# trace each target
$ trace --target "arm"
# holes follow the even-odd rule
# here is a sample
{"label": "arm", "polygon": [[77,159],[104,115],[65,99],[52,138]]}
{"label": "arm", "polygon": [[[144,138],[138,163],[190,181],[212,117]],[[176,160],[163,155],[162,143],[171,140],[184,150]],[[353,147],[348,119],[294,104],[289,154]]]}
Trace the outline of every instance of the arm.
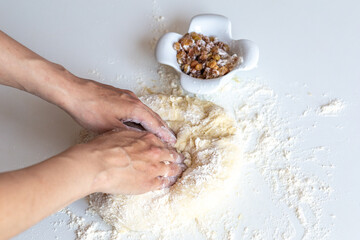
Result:
{"label": "arm", "polygon": [[[84,127],[99,132],[120,128],[120,130],[107,133],[86,144],[76,145],[65,152],[36,165],[24,169],[0,174],[0,239],[6,239],[22,231],[57,210],[82,197],[94,192],[137,194],[171,185],[183,169],[180,156],[163,141],[172,144],[176,142],[176,138],[159,116],[143,104],[132,92],[116,88],[89,80],[78,78],[59,65],[49,62],[18,43],[0,31],[0,84],[20,89],[36,95],[62,108]],[[123,125],[122,121],[132,121],[140,124],[150,132],[129,131]]]}
{"label": "arm", "polygon": [[38,164],[24,169],[0,174],[0,239],[6,239],[24,230],[49,215],[74,201],[94,192],[129,194],[138,194],[170,186],[183,170],[182,159],[174,150],[170,148],[151,133],[124,129],[120,129],[105,134],[96,138],[87,144],[79,144],[58,155]]}
{"label": "arm", "polygon": [[176,138],[172,132],[161,118],[138,99],[135,94],[127,90],[120,89],[93,81],[77,77],[69,72],[61,66],[50,62],[31,51],[0,31],[0,84],[5,85],[23,90],[38,96],[47,101],[53,103],[66,111],[79,123],[86,128],[98,132],[103,132],[120,127],[124,127],[122,121],[132,121],[140,124],[147,130],[153,133],[166,142],[173,144],[176,142]]}

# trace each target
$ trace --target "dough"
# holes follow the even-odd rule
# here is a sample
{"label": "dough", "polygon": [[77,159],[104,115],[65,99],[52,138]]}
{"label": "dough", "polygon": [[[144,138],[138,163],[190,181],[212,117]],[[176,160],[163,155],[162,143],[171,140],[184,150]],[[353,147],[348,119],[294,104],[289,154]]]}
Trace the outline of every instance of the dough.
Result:
{"label": "dough", "polygon": [[226,113],[224,109],[210,102],[186,96],[148,95],[140,98],[143,102],[160,115],[177,134],[176,148],[186,156],[185,164],[189,167],[171,188],[134,196],[98,194],[91,195],[89,199],[90,204],[95,211],[99,213],[101,217],[118,231],[126,229],[137,231],[150,230],[162,230],[205,215],[219,206],[228,192],[233,191],[232,184],[236,182],[241,161],[241,150],[237,144],[238,130],[234,119]]}

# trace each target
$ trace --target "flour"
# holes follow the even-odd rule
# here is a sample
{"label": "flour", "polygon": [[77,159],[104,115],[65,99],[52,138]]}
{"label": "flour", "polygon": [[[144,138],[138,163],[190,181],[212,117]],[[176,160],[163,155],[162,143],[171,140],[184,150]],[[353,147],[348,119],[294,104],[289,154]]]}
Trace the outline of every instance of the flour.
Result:
{"label": "flour", "polygon": [[217,206],[226,200],[227,194],[231,193],[237,180],[242,160],[240,146],[238,142],[238,131],[235,120],[227,115],[224,109],[210,102],[186,96],[164,95],[150,95],[139,98],[161,116],[177,135],[177,142],[175,147],[187,157],[188,168],[171,188],[134,196],[99,194],[90,195],[90,206],[109,224],[119,232],[128,231],[146,231],[165,239],[170,239],[175,229],[186,228],[191,222],[195,225]]}
{"label": "flour", "polygon": [[[99,234],[95,230],[104,233],[104,239],[314,239],[327,239],[332,229],[324,222],[334,222],[335,215],[324,215],[323,206],[332,196],[333,191],[330,183],[335,165],[318,159],[318,154],[329,154],[329,149],[325,146],[315,146],[308,150],[298,149],[298,142],[304,133],[304,129],[293,129],[289,127],[291,120],[281,113],[278,97],[272,89],[261,83],[260,79],[240,79],[235,77],[216,94],[212,95],[187,96],[179,86],[179,79],[176,73],[167,67],[161,66],[158,71],[159,76],[158,84],[149,88],[141,88],[142,100],[166,119],[182,116],[189,125],[195,126],[212,114],[203,114],[201,108],[193,106],[177,115],[170,110],[178,105],[192,105],[192,101],[206,105],[216,113],[225,113],[234,129],[230,131],[231,142],[240,147],[238,162],[229,161],[231,168],[224,168],[223,160],[227,155],[215,146],[203,150],[203,156],[199,155],[200,159],[211,159],[211,164],[207,163],[200,168],[179,181],[179,185],[171,190],[164,190],[142,196],[118,196],[95,194],[90,197],[91,210],[100,214],[107,223],[114,227],[111,233],[91,226],[96,223],[84,223],[77,231],[78,239],[91,239],[86,237]],[[187,142],[200,148],[206,141],[202,140],[183,138],[187,141],[180,140],[178,147]],[[195,161],[193,153],[183,146],[181,147],[188,159],[187,164],[190,168]],[[180,124],[170,121],[171,128],[179,132]],[[254,214],[261,218],[254,221],[250,220]],[[226,180],[218,178],[221,171]],[[222,106],[225,110],[209,102],[207,100]],[[215,183],[214,188],[208,187]]]}
{"label": "flour", "polygon": [[[209,95],[196,95],[184,93],[180,87],[178,73],[165,66],[158,66],[158,76],[153,85],[146,84],[142,81],[146,74],[137,80],[140,86],[136,94],[146,96],[141,99],[165,116],[170,106],[160,107],[161,98],[156,95],[160,93],[163,97],[186,99],[197,98],[221,106],[229,117],[235,127],[231,141],[241,148],[239,162],[229,161],[231,168],[225,168],[223,160],[227,153],[216,151],[218,146],[212,146],[202,153],[208,157],[198,156],[202,159],[211,159],[211,164],[207,163],[197,170],[180,180],[184,184],[176,190],[165,190],[147,194],[141,197],[94,194],[89,199],[92,206],[90,210],[99,213],[109,225],[113,226],[113,230],[105,230],[95,222],[87,222],[72,216],[73,227],[76,231],[77,239],[217,239],[328,239],[331,233],[331,226],[336,216],[332,214],[327,215],[322,208],[332,198],[333,190],[331,184],[333,173],[336,167],[331,163],[319,158],[319,154],[328,155],[330,150],[325,146],[318,145],[305,149],[299,148],[299,143],[308,129],[291,127],[297,119],[320,116],[337,116],[344,107],[343,101],[335,99],[316,108],[309,106],[298,116],[286,116],[276,93],[258,79],[243,79],[235,77],[215,94]],[[152,47],[154,47],[157,40],[166,30],[157,2],[153,0],[153,13],[154,17]],[[189,124],[197,125],[203,115],[193,114],[189,111],[182,114]],[[194,153],[184,150],[189,168],[197,161],[193,159]],[[200,148],[206,141],[193,139],[192,144]],[[91,75],[101,79],[101,74],[94,70]],[[218,178],[219,171],[223,173],[226,180]],[[294,101],[300,98],[289,95],[289,99]],[[209,183],[216,183],[213,189],[209,189]],[[219,192],[219,187],[223,182],[222,188]],[[177,196],[171,199],[172,194]]]}
{"label": "flour", "polygon": [[66,214],[69,218],[68,227],[75,230],[75,236],[77,240],[103,240],[108,239],[111,235],[112,231],[99,229],[99,223],[95,222],[87,223],[85,220],[85,218],[77,215],[67,208],[60,210],[60,213]]}
{"label": "flour", "polygon": [[344,104],[341,100],[335,99],[333,99],[327,103],[320,106],[318,110],[319,115],[328,116],[335,116],[340,113],[343,109],[345,105]]}

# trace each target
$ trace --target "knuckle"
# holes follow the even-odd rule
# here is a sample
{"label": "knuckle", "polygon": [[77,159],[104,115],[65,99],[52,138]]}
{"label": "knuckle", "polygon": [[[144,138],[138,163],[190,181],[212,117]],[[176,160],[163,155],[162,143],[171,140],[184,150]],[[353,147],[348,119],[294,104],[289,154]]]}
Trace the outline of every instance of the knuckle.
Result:
{"label": "knuckle", "polygon": [[130,96],[130,100],[133,105],[139,108],[143,108],[143,103],[137,98],[133,98],[135,97]]}
{"label": "knuckle", "polygon": [[158,138],[152,133],[148,132],[146,132],[144,136],[145,139],[153,142],[157,141]]}
{"label": "knuckle", "polygon": [[131,114],[134,116],[142,117],[146,117],[147,116],[147,112],[144,110],[144,106],[140,100],[132,99],[128,101],[130,103],[131,107]]}
{"label": "knuckle", "polygon": [[180,173],[180,169],[178,165],[176,164],[172,164],[168,167],[170,168],[170,172],[172,176],[177,175]]}
{"label": "knuckle", "polygon": [[148,152],[156,158],[158,158],[163,152],[163,150],[159,147],[155,146],[151,146],[149,150],[150,151]]}
{"label": "knuckle", "polygon": [[121,92],[119,93],[118,91],[119,96],[122,100],[129,101],[131,100],[131,96],[125,92]]}
{"label": "knuckle", "polygon": [[127,89],[124,89],[123,91],[128,94],[133,95],[135,95],[133,92]]}
{"label": "knuckle", "polygon": [[151,164],[150,164],[148,169],[149,169],[151,173],[157,173],[159,170],[159,166],[157,164],[153,163]]}

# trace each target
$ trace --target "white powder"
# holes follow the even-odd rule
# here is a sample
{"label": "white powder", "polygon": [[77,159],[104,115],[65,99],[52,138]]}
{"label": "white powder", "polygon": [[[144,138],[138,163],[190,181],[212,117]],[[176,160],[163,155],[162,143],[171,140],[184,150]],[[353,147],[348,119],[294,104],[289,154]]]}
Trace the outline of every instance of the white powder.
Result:
{"label": "white powder", "polygon": [[[250,163],[254,163],[271,190],[271,200],[278,207],[285,203],[287,207],[283,209],[284,215],[275,218],[272,214],[267,217],[266,225],[273,226],[261,229],[254,229],[251,233],[243,232],[243,239],[291,239],[295,238],[312,239],[326,239],[330,231],[323,218],[323,204],[330,198],[332,191],[329,182],[331,174],[324,177],[318,176],[308,171],[308,167],[324,172],[324,165],[317,163],[315,155],[317,151],[324,151],[322,147],[316,147],[308,151],[300,151],[297,147],[298,141],[302,134],[301,130],[290,129],[288,120],[280,117],[280,111],[276,95],[272,90],[255,80],[240,80],[235,78],[233,82],[223,87],[219,94],[204,96],[205,99],[210,99],[215,102],[224,104],[230,109],[234,109],[234,114],[238,120],[239,128],[242,129],[243,143],[247,150],[244,160]],[[226,221],[236,224],[235,215]],[[303,166],[304,161],[308,166]],[[240,183],[239,190],[243,187]],[[292,220],[295,216],[297,221]],[[296,231],[293,229],[301,229]]]}
{"label": "white powder", "polygon": [[[152,219],[149,223],[148,230],[140,231],[134,231],[120,226],[109,232],[94,223],[73,216],[69,213],[72,225],[76,230],[77,239],[328,239],[331,233],[331,226],[336,216],[324,214],[323,205],[332,198],[332,191],[331,183],[334,165],[319,158],[318,154],[329,154],[329,148],[322,146],[315,146],[307,150],[299,148],[299,142],[307,129],[289,127],[294,123],[294,116],[285,116],[278,101],[278,97],[271,88],[266,86],[258,79],[242,79],[234,78],[230,83],[226,85],[216,94],[195,97],[211,101],[225,108],[236,120],[240,138],[236,140],[244,152],[241,158],[243,166],[236,174],[241,178],[231,183],[233,191],[225,191],[226,200],[215,205],[206,215],[196,216],[190,221],[179,224],[175,221],[169,223],[163,219]],[[159,77],[152,86],[141,84],[138,90],[139,95],[158,93],[179,96],[185,95],[179,86],[179,79],[176,72],[166,66],[159,66],[158,73]],[[313,113],[323,116],[334,116],[342,111],[344,104],[341,100],[335,99],[315,109],[309,107],[300,115],[304,118]],[[119,211],[118,206],[103,198],[99,195],[95,210],[115,219]],[[153,0],[154,34],[153,47],[160,35],[166,32],[164,22],[156,16],[161,16],[157,2]],[[138,208],[147,210],[150,205],[144,202]],[[201,169],[206,173],[211,173],[216,165],[209,169]],[[95,70],[92,74],[99,78],[102,76]],[[137,79],[140,84],[142,79]],[[178,217],[174,213],[173,218]],[[161,233],[162,228],[166,232]],[[206,177],[202,183],[206,182]]]}
{"label": "white powder", "polygon": [[189,225],[198,225],[207,218],[207,214],[213,211],[214,206],[222,205],[228,196],[228,194],[232,194],[234,187],[238,180],[238,174],[242,160],[236,122],[219,107],[210,102],[182,96],[150,95],[139,98],[161,116],[169,125],[177,135],[177,142],[175,147],[186,156],[188,168],[172,188],[134,196],[98,194],[90,195],[90,204],[94,211],[98,212],[107,223],[114,227],[117,232],[132,231],[130,232],[146,231],[159,238],[166,239],[173,238],[174,234],[181,234],[182,229],[187,229]]}
{"label": "white powder", "polygon": [[68,226],[70,229],[74,229],[75,231],[76,240],[101,240],[110,239],[110,238],[112,231],[99,229],[99,223],[95,222],[91,222],[89,223],[85,221],[85,218],[77,215],[67,208],[63,208],[60,212],[65,214],[69,216],[69,219]]}
{"label": "white powder", "polygon": [[327,103],[320,106],[318,110],[319,115],[328,116],[335,116],[340,113],[343,109],[345,105],[344,104],[341,100],[335,99],[333,99]]}
{"label": "white powder", "polygon": [[[230,83],[223,87],[217,94],[197,97],[209,100],[226,108],[237,121],[237,127],[241,137],[236,140],[244,152],[240,159],[243,165],[241,169],[231,173],[241,178],[231,180],[231,191],[223,191],[226,201],[221,201],[204,215],[191,215],[192,219],[182,223],[176,222],[177,212],[173,215],[174,221],[169,221],[156,215],[150,215],[157,217],[149,221],[150,225],[140,231],[134,231],[120,225],[109,235],[104,235],[106,239],[247,239],[327,239],[331,231],[330,225],[325,223],[334,221],[334,215],[324,215],[323,206],[331,197],[333,191],[330,184],[334,167],[331,163],[322,161],[316,156],[328,153],[329,149],[323,146],[316,146],[308,150],[298,149],[298,143],[304,133],[304,129],[293,129],[289,127],[293,120],[283,114],[276,93],[254,78],[248,80],[235,78]],[[160,77],[157,85],[146,89],[138,89],[147,94],[157,92],[175,95],[184,95],[178,84],[179,80],[177,74],[168,67],[161,66],[158,72]],[[99,194],[96,199],[95,210],[108,217],[107,221],[120,217],[118,213],[125,212],[118,205],[113,202],[114,198],[106,199]],[[98,234],[94,231],[105,231],[94,227],[83,227],[93,223],[81,224],[77,232],[78,239],[91,239],[86,237]],[[145,212],[152,204],[145,201],[139,206],[133,205],[127,210],[129,219],[133,210],[144,209]],[[204,168],[200,174],[209,174],[218,166],[213,164],[212,168]],[[162,198],[166,191],[160,192],[158,206],[169,203]],[[252,215],[258,215],[259,211],[263,212],[260,216],[262,220],[252,221]],[[207,179],[200,177],[199,185],[206,183]],[[195,123],[199,121],[193,114],[191,122]],[[190,215],[186,213],[180,216],[179,221]],[[209,194],[210,199],[219,197]],[[205,186],[203,196],[207,194]],[[258,185],[260,179],[264,184]],[[197,204],[195,199],[191,204]],[[189,209],[187,205],[182,210]],[[166,216],[171,216],[170,210]],[[156,101],[156,97],[150,101]]]}

